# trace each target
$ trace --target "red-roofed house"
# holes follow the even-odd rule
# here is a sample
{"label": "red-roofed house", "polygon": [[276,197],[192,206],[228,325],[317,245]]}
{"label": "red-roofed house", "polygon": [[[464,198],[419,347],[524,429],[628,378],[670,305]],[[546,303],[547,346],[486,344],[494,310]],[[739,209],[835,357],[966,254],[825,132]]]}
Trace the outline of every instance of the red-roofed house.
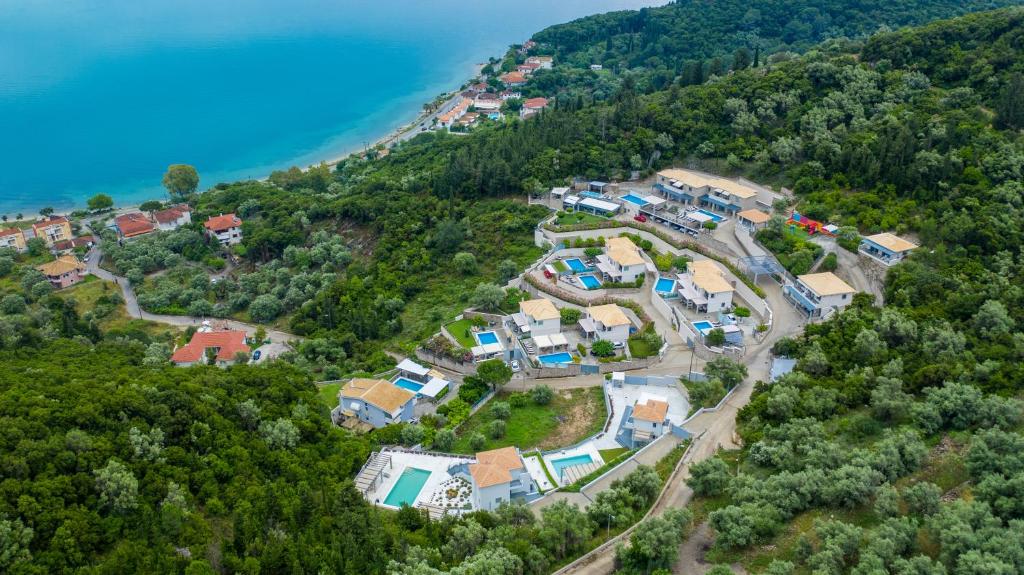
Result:
{"label": "red-roofed house", "polygon": [[531,98],[524,101],[520,113],[523,118],[531,116],[537,113],[548,105],[549,101],[545,98],[540,97],[538,98]]}
{"label": "red-roofed house", "polygon": [[176,349],[172,355],[171,361],[179,366],[187,366],[199,364],[205,364],[208,360],[207,349],[214,355],[216,364],[221,367],[235,363],[235,355],[240,352],[245,353],[247,357],[251,350],[246,343],[246,332],[225,330],[226,331],[200,331],[195,333],[189,343]]}
{"label": "red-roofed house", "polygon": [[500,76],[500,80],[508,87],[516,87],[525,85],[527,81],[525,76],[519,71],[506,73]]}
{"label": "red-roofed house", "polygon": [[166,209],[152,212],[152,217],[159,229],[163,231],[168,231],[176,229],[181,226],[191,223],[191,208],[186,204],[179,204]]}
{"label": "red-roofed house", "polygon": [[210,217],[204,224],[208,238],[216,239],[221,245],[234,245],[242,242],[242,229],[241,231],[242,220],[232,213]]}
{"label": "red-roofed house", "polygon": [[69,240],[65,240],[55,243],[53,247],[54,250],[59,253],[66,253],[71,251],[75,248],[80,247],[90,248],[95,242],[95,238],[91,235],[85,235]]}
{"label": "red-roofed house", "polygon": [[544,69],[551,69],[553,66],[553,56],[530,56],[525,61],[527,65],[535,64],[537,68]]}
{"label": "red-roofed house", "polygon": [[43,239],[48,247],[52,247],[58,241],[71,239],[73,234],[69,220],[65,217],[61,216],[51,216],[32,224],[32,230],[35,236]]}
{"label": "red-roofed house", "polygon": [[530,75],[542,66],[538,63],[526,62],[528,63],[521,64],[517,66],[517,71],[527,76]]}
{"label": "red-roofed house", "polygon": [[114,223],[120,236],[126,239],[140,236],[154,231],[155,227],[150,219],[140,212],[134,212],[115,217]]}
{"label": "red-roofed house", "polygon": [[9,248],[19,252],[24,252],[27,248],[25,236],[21,229],[15,228],[0,230],[0,248]]}

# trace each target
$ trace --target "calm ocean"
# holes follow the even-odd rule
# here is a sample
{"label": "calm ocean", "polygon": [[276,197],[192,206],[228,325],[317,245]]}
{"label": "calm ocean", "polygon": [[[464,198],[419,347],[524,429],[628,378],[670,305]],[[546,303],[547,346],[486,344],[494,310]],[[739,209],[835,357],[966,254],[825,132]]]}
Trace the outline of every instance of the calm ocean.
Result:
{"label": "calm ocean", "polygon": [[80,206],[94,193],[105,192],[123,204],[161,195],[160,178],[169,163],[191,163],[199,169],[204,189],[218,182],[264,176],[274,169],[314,163],[363,146],[413,119],[423,103],[439,93],[458,87],[478,63],[546,26],[588,14],[664,3],[652,0],[531,0],[467,2],[463,0],[103,0],[6,0],[0,3],[0,213],[33,212],[45,204],[60,209]]}

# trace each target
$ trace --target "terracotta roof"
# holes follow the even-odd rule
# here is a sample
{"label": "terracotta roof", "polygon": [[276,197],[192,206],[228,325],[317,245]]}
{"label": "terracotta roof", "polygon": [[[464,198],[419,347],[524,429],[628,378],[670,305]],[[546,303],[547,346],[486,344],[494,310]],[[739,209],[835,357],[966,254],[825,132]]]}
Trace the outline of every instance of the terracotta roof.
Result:
{"label": "terracotta roof", "polygon": [[245,342],[246,334],[242,331],[224,330],[226,331],[198,332],[193,335],[189,343],[175,350],[171,358],[172,363],[191,363],[203,360],[206,356],[206,348],[219,348],[216,359],[223,361],[233,360],[236,353],[241,352],[248,354],[251,350]]}
{"label": "terracotta roof", "polygon": [[545,298],[536,299],[520,302],[520,309],[523,314],[537,320],[560,319],[560,313],[554,304],[549,300]]}
{"label": "terracotta roof", "polygon": [[688,170],[678,169],[669,169],[657,173],[661,176],[673,180],[679,181],[693,188],[699,188],[707,186],[713,188],[717,188],[725,191],[740,198],[748,198],[756,196],[757,192],[753,188],[732,180],[702,174]]}
{"label": "terracotta roof", "polygon": [[536,98],[532,98],[528,99],[523,102],[523,107],[526,108],[540,109],[546,107],[548,104],[548,99],[541,97]]}
{"label": "terracotta roof", "polygon": [[617,304],[607,304],[603,305],[590,307],[587,310],[590,317],[600,322],[606,327],[613,327],[621,325],[629,325],[630,321],[626,315]]}
{"label": "terracotta roof", "polygon": [[48,277],[56,277],[76,270],[83,271],[87,267],[82,263],[74,255],[64,255],[51,262],[37,266],[38,270]]}
{"label": "terracotta roof", "polygon": [[737,216],[750,221],[755,224],[765,223],[771,219],[769,215],[757,209],[749,209],[738,212]]}
{"label": "terracotta roof", "polygon": [[393,413],[415,397],[414,393],[399,387],[387,381],[378,379],[354,378],[342,388],[339,395],[343,397],[360,399],[383,410],[389,414]]}
{"label": "terracotta roof", "polygon": [[140,212],[134,212],[115,217],[115,224],[121,232],[124,237],[131,237],[148,233],[154,230],[154,224],[145,215]]}
{"label": "terracotta roof", "polygon": [[186,213],[191,212],[191,208],[186,204],[179,204],[163,210],[155,211],[152,214],[154,219],[159,223],[165,224],[174,222],[181,218]]}
{"label": "terracotta roof", "polygon": [[894,252],[898,253],[912,250],[918,247],[918,245],[890,233],[881,233],[863,238]]}
{"label": "terracotta roof", "polygon": [[819,296],[826,296],[847,293],[855,293],[854,289],[837,276],[831,272],[823,272],[821,273],[809,274],[797,276],[798,280],[812,290]]}
{"label": "terracotta roof", "polygon": [[639,249],[628,237],[616,237],[614,238],[609,238],[606,242],[607,253],[610,258],[620,265],[626,266],[643,264],[644,262]]}
{"label": "terracotta roof", "polygon": [[510,72],[500,76],[501,81],[506,84],[518,84],[526,82],[526,78],[522,73],[518,72]]}
{"label": "terracotta roof", "polygon": [[526,63],[534,62],[538,63],[547,62],[553,62],[553,56],[531,56],[526,59]]}
{"label": "terracotta roof", "polygon": [[44,228],[53,225],[66,224],[64,223],[70,224],[69,220],[63,216],[51,216],[47,218],[33,223],[33,229]]}
{"label": "terracotta roof", "polygon": [[727,281],[721,268],[712,259],[691,261],[687,265],[694,285],[699,287],[710,293],[718,293],[735,291],[734,287]]}
{"label": "terracotta roof", "polygon": [[669,406],[667,402],[659,400],[647,399],[646,403],[642,404],[638,403],[634,406],[633,413],[633,418],[639,420],[658,423],[663,422],[666,418]]}
{"label": "terracotta roof", "polygon": [[525,467],[515,447],[509,447],[503,448],[482,452],[476,454],[477,463],[469,465],[469,471],[478,487],[488,487],[502,483],[511,482],[511,471]]}
{"label": "terracotta roof", "polygon": [[232,213],[211,217],[204,223],[205,228],[211,231],[218,232],[224,231],[234,227],[241,226],[242,220]]}
{"label": "terracotta roof", "polygon": [[12,235],[23,235],[22,230],[17,228],[10,228],[6,229],[0,230],[0,237],[4,237]]}

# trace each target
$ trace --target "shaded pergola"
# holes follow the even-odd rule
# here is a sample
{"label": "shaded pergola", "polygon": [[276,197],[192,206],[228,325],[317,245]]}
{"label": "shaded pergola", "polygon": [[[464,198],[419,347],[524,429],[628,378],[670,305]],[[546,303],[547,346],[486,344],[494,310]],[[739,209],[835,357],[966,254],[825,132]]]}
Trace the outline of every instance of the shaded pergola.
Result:
{"label": "shaded pergola", "polygon": [[785,270],[775,259],[769,256],[751,256],[747,257],[743,257],[739,259],[739,265],[747,274],[752,276],[755,283],[758,281],[760,275],[773,274],[785,275]]}

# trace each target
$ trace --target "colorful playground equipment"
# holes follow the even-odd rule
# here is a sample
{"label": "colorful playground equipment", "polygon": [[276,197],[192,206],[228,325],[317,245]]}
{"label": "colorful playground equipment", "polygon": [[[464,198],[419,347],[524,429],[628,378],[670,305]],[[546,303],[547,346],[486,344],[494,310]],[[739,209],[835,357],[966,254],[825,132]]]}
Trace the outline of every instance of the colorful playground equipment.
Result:
{"label": "colorful playground equipment", "polygon": [[798,212],[794,211],[791,216],[787,221],[787,224],[803,227],[809,236],[819,233],[829,236],[834,237],[835,226],[827,225],[802,215]]}

